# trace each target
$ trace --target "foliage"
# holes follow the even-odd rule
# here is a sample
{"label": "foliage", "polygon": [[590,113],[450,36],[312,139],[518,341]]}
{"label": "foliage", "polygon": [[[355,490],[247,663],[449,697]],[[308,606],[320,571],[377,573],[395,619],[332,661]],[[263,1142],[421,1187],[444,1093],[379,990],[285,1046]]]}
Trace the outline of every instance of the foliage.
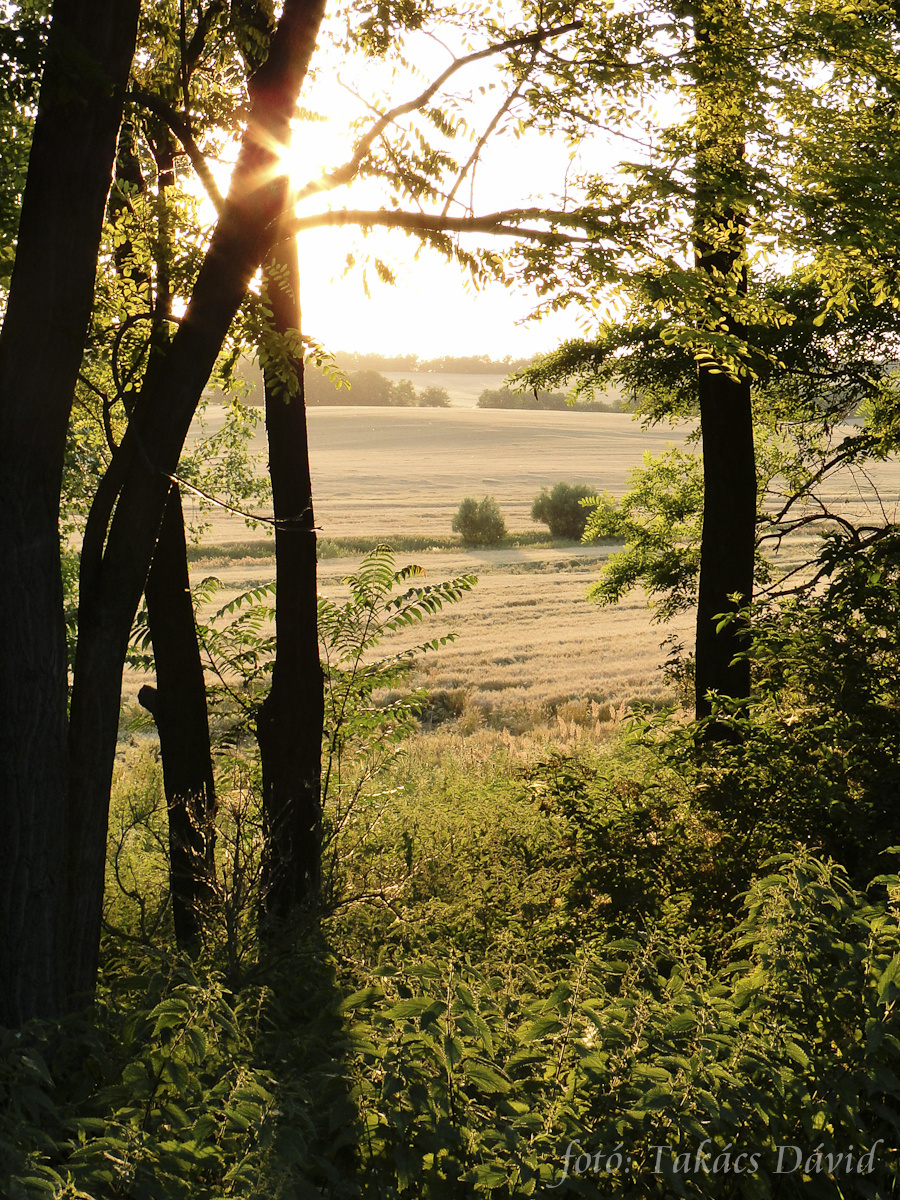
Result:
{"label": "foliage", "polygon": [[[322,1161],[341,1161],[342,1131],[315,1117],[314,1096],[338,1113],[341,1089],[322,1061],[333,1048],[337,1026],[328,1006],[327,975],[310,959],[305,997],[319,1001],[297,1015],[306,1030],[292,1047],[295,1058],[303,1056],[304,1077],[284,1078],[286,1046],[268,1034],[278,999],[274,989],[247,986],[236,996],[213,967],[205,971],[180,960],[161,970],[135,953],[108,965],[95,1011],[71,1018],[60,1028],[34,1026],[23,1035],[6,1032],[0,1044],[0,1170],[9,1200],[41,1200],[52,1197],[86,1200],[213,1200],[214,1196],[252,1199],[317,1196],[315,1184],[328,1178]],[[263,1065],[266,1053],[280,1068]]]}
{"label": "foliage", "polygon": [[417,656],[455,641],[455,633],[446,633],[373,659],[372,654],[385,638],[409,631],[458,600],[477,584],[477,577],[469,573],[435,584],[410,583],[427,575],[424,569],[413,564],[397,569],[392,549],[381,544],[365,557],[356,572],[345,580],[351,595],[342,603],[320,596],[318,615],[325,683],[324,745],[326,764],[324,787],[326,795],[333,784],[336,794],[346,791],[348,775],[357,794],[362,781],[376,772],[379,761],[414,728],[426,696],[421,692],[409,694],[404,687]]}
{"label": "foliage", "polygon": [[426,407],[445,408],[450,406],[450,399],[449,392],[444,388],[436,386],[432,386],[424,389],[420,394],[418,402],[421,407]]}
{"label": "foliage", "polygon": [[593,399],[586,401],[577,399],[571,400],[563,393],[553,393],[535,390],[531,392],[515,392],[503,387],[503,389],[487,389],[482,392],[477,402],[477,408],[489,409],[537,410],[542,411],[566,411],[573,409],[578,411],[607,412],[618,411],[619,407],[618,403],[609,403]]}
{"label": "foliage", "polygon": [[[741,842],[752,859],[766,848],[798,837],[821,853],[838,857],[859,884],[876,871],[879,853],[900,840],[900,772],[900,714],[895,700],[898,654],[895,632],[900,614],[900,585],[893,530],[870,547],[853,553],[847,539],[836,534],[822,547],[821,564],[827,580],[821,593],[758,606],[752,618],[751,653],[754,666],[754,693],[748,706],[720,706],[721,719],[735,730],[735,740],[710,749],[697,784],[703,802]],[[673,754],[685,758],[691,750],[676,738],[671,744]]]}
{"label": "foliage", "polygon": [[595,496],[596,489],[592,489],[584,484],[569,484],[559,481],[549,492],[545,486],[533,501],[531,512],[531,519],[548,525],[552,537],[581,540],[588,520],[588,509],[580,502]]}
{"label": "foliage", "polygon": [[631,469],[627,494],[618,502],[608,494],[589,498],[594,507],[588,513],[583,540],[588,542],[612,537],[626,542],[625,549],[612,555],[601,570],[600,580],[589,589],[589,598],[601,604],[614,604],[640,582],[646,590],[652,604],[659,599],[654,618],[663,622],[694,604],[699,561],[703,487],[699,456],[673,447],[655,457],[648,451],[643,454],[642,466]]}
{"label": "foliage", "polygon": [[[802,855],[772,862],[773,872],[749,891],[746,917],[730,940],[727,965],[716,975],[687,940],[656,933],[615,942],[599,937],[583,947],[569,972],[531,975],[523,986],[460,960],[425,960],[412,967],[385,963],[366,988],[346,1000],[359,1050],[356,1079],[365,1131],[362,1152],[373,1192],[438,1197],[489,1192],[498,1197],[524,1196],[557,1185],[585,1195],[709,1197],[708,1172],[692,1169],[698,1149],[709,1153],[708,1171],[718,1157],[717,1196],[753,1195],[874,1197],[887,1194],[894,1165],[892,1107],[900,1090],[894,1013],[900,932],[894,905],[853,892],[839,868]],[[850,1176],[839,1194],[826,1173],[824,1155],[852,1152],[854,1161],[874,1146],[872,1175]],[[808,1173],[776,1174],[779,1145],[807,1146]],[[742,1150],[757,1154],[750,1180],[735,1173],[735,1155]],[[656,1146],[665,1147],[656,1171]]]}
{"label": "foliage", "polygon": [[680,932],[701,927],[710,947],[714,949],[722,922],[727,922],[733,898],[748,884],[756,862],[736,849],[714,814],[706,812],[693,791],[693,774],[689,764],[667,763],[662,756],[648,755],[633,735],[615,760],[588,765],[571,755],[555,754],[526,769],[526,786],[547,814],[563,821],[569,854],[564,896],[565,920],[571,935],[577,939],[577,930],[599,923],[609,932],[630,936],[635,929],[661,925]]}
{"label": "foliage", "polygon": [[[340,764],[375,747],[394,743],[412,728],[423,697],[402,695],[386,700],[382,697],[405,682],[417,655],[454,641],[455,634],[447,633],[373,660],[372,653],[383,639],[422,622],[475,586],[478,577],[468,573],[436,584],[414,584],[397,594],[397,589],[427,575],[424,569],[413,564],[397,569],[392,549],[380,543],[366,554],[356,572],[343,580],[351,595],[342,604],[320,594],[318,602],[318,624],[326,697],[324,744],[329,775],[332,767],[340,778]],[[251,731],[268,687],[274,649],[275,583],[266,584],[234,596],[206,619],[199,620],[200,610],[209,606],[224,584],[210,575],[192,591],[198,635],[206,669],[213,678],[207,687],[211,713],[226,721],[230,739]],[[132,634],[129,662],[136,669],[153,670],[152,647],[145,605],[138,614]]]}
{"label": "foliage", "polygon": [[[323,926],[330,948],[312,939],[274,947],[212,945],[202,971],[170,956],[165,923],[154,923],[166,872],[148,870],[162,845],[150,822],[112,826],[127,833],[116,872],[130,893],[106,936],[106,982],[92,1023],[68,1031],[38,1027],[0,1043],[0,1158],[13,1200],[81,1193],[89,1197],[313,1196],[317,1187],[339,1197],[525,1197],[541,1190],[665,1200],[670,1196],[766,1197],[871,1200],[891,1195],[897,1170],[895,1112],[900,1096],[900,878],[882,873],[895,824],[899,726],[892,702],[900,589],[895,542],[887,535],[855,553],[837,537],[823,547],[821,596],[773,605],[754,622],[755,700],[713,714],[741,731],[740,741],[696,745],[696,727],[680,728],[662,718],[638,722],[613,753],[581,759],[556,755],[517,773],[511,757],[475,768],[461,753],[417,771],[403,754],[392,754],[379,792],[363,791],[332,837],[344,887]],[[443,584],[429,591],[382,550],[355,576],[347,601],[331,603],[327,619],[338,698],[341,665],[364,671],[359,722],[346,721],[344,754],[356,761],[384,737],[371,711],[393,660],[368,665],[381,633],[401,634],[453,597]],[[159,782],[133,775],[132,813],[158,802]],[[802,1168],[777,1173],[780,1146],[800,1148]]]}
{"label": "foliage", "polygon": [[[513,974],[523,965],[545,960],[561,966],[570,947],[571,931],[562,927],[561,904],[571,869],[565,821],[537,806],[532,792],[522,788],[515,756],[504,757],[499,743],[490,755],[477,753],[465,737],[454,737],[447,746],[434,747],[431,738],[404,747],[381,780],[379,793],[358,808],[354,819],[341,833],[344,885],[331,928],[335,943],[355,963],[374,968],[385,953],[410,961],[433,954],[435,944],[443,944],[478,961],[494,961]],[[358,836],[364,820],[365,837]]]}
{"label": "foliage", "polygon": [[490,496],[485,496],[480,502],[470,496],[463,500],[452,520],[451,527],[454,533],[459,533],[464,543],[472,546],[495,545],[506,535],[506,524],[496,500]]}

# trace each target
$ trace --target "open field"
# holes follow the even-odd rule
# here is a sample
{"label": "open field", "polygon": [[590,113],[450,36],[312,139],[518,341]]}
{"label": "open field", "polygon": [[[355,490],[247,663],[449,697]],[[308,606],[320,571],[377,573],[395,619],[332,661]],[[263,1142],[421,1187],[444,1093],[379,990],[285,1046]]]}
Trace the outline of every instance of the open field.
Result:
{"label": "open field", "polygon": [[[640,698],[660,702],[667,694],[656,669],[665,656],[658,646],[669,631],[652,625],[643,598],[635,597],[612,610],[598,609],[583,598],[610,546],[573,546],[565,549],[445,550],[398,555],[399,562],[421,561],[432,580],[475,571],[480,585],[426,630],[410,631],[408,643],[453,629],[459,640],[424,662],[416,681],[439,693],[436,716],[457,715],[473,727],[484,721],[520,729],[556,716],[585,725],[610,717],[613,708]],[[668,441],[682,442],[689,428],[641,431],[627,415],[422,409],[314,408],[308,414],[317,521],[323,537],[412,534],[448,536],[453,515],[463,495],[496,496],[511,530],[544,530],[529,519],[532,500],[541,487],[560,480],[581,481],[622,494],[629,468],[639,462],[644,449],[661,450]],[[233,591],[249,588],[273,575],[273,562],[245,560],[228,566],[195,564],[194,579],[213,572]],[[247,541],[266,535],[250,532],[238,518],[213,513],[209,542]],[[319,576],[321,591],[334,594],[359,557],[322,561]],[[689,619],[677,630],[689,641]],[[255,449],[265,446],[260,426]],[[212,431],[221,419],[214,414],[208,425]]]}
{"label": "open field", "polygon": [[[418,561],[433,581],[473,572],[480,578],[476,588],[428,623],[405,631],[384,644],[392,653],[453,630],[458,641],[424,657],[412,681],[434,695],[435,722],[457,717],[470,730],[484,724],[520,732],[559,719],[584,727],[612,720],[623,705],[642,700],[657,704],[671,697],[656,668],[666,657],[659,644],[668,633],[677,632],[689,645],[691,620],[687,617],[666,628],[653,625],[643,597],[636,595],[610,610],[586,602],[584,595],[610,547],[573,547],[569,549],[446,551],[398,556],[398,563]],[[243,563],[214,570],[227,587],[227,598],[272,576],[272,564]],[[320,590],[326,595],[340,596],[344,577],[358,565],[358,559],[331,559],[319,566]],[[207,573],[199,563],[195,578]]]}
{"label": "open field", "polygon": [[[469,571],[479,574],[479,587],[427,628],[409,633],[409,643],[452,629],[459,633],[458,641],[425,661],[416,680],[438,694],[436,717],[456,716],[472,728],[484,723],[516,729],[557,717],[587,725],[636,700],[659,702],[670,696],[657,669],[666,656],[659,643],[671,632],[691,646],[690,616],[668,627],[652,625],[643,597],[635,595],[613,609],[598,609],[583,598],[610,546],[526,547],[494,550],[443,549],[403,553],[399,562],[420,561],[434,580]],[[463,495],[495,495],[512,530],[534,530],[529,507],[540,486],[580,481],[621,495],[630,469],[647,449],[658,452],[668,443],[683,444],[690,427],[643,430],[626,414],[348,408],[310,409],[309,424],[317,523],[324,537],[420,535],[446,539],[452,517]],[[891,517],[900,492],[900,464],[876,464],[863,476],[845,474],[828,486],[828,501],[859,521],[883,521],[876,485]],[[248,559],[226,565],[195,563],[193,577],[216,573],[233,593],[273,577],[273,561]],[[265,539],[234,516],[213,514],[210,543]],[[320,589],[333,595],[360,559],[332,558],[320,564]],[[261,426],[255,440],[258,451],[265,448]],[[211,430],[222,419],[212,409]]]}
{"label": "open field", "polygon": [[[495,495],[511,529],[536,529],[530,518],[531,501],[541,487],[562,480],[585,483],[620,494],[625,490],[628,468],[638,463],[644,450],[661,451],[667,442],[682,444],[690,426],[642,431],[627,414],[321,407],[308,411],[310,450],[317,523],[324,537],[402,533],[450,534],[450,521],[464,495]],[[214,514],[210,541],[246,540],[247,532],[239,517]],[[222,424],[220,411],[212,409],[207,425],[211,433]],[[264,453],[264,431],[258,426],[253,449]]]}

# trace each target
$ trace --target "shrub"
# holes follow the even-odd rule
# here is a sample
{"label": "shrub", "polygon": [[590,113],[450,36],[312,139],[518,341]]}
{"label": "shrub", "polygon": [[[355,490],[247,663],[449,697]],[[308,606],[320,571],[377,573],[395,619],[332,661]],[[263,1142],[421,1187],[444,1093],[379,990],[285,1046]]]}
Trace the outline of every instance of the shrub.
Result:
{"label": "shrub", "polygon": [[423,390],[419,397],[419,405],[426,407],[438,407],[445,408],[450,406],[450,399],[449,392],[444,388],[432,386]]}
{"label": "shrub", "polygon": [[495,545],[506,535],[506,525],[496,500],[489,495],[479,502],[470,496],[464,499],[452,521],[452,531],[460,534],[464,543],[470,545]]}
{"label": "shrub", "polygon": [[564,482],[558,482],[549,493],[545,487],[534,500],[531,511],[531,519],[548,525],[552,537],[580,540],[583,536],[589,514],[589,510],[581,505],[580,501],[597,494],[597,489],[591,488],[584,484],[571,485]]}
{"label": "shrub", "polygon": [[405,407],[413,407],[417,405],[418,399],[414,386],[410,380],[403,379],[392,384],[389,403],[394,406]]}
{"label": "shrub", "polygon": [[[781,1200],[884,1197],[894,1194],[896,1109],[900,1091],[896,1052],[897,965],[900,936],[896,912],[897,876],[883,878],[887,900],[853,891],[840,867],[802,854],[771,861],[769,875],[751,885],[746,916],[729,937],[721,967],[714,969],[687,937],[673,937],[658,929],[638,929],[628,939],[589,938],[570,968],[511,978],[437,950],[430,960],[385,962],[358,981],[363,987],[344,1001],[353,1053],[350,1066],[367,1139],[362,1148],[364,1196],[491,1197],[496,1200],[547,1194],[668,1200],[672,1197],[777,1197]],[[780,1159],[794,1165],[794,1144],[802,1148],[806,1172],[783,1169]],[[707,1167],[692,1171],[698,1152],[709,1155]]]}

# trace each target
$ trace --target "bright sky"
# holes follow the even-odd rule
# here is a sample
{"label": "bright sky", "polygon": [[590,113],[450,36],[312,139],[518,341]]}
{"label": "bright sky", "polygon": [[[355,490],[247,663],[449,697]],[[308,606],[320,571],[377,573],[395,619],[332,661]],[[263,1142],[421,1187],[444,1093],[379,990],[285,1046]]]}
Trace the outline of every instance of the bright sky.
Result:
{"label": "bright sky", "polygon": [[[299,235],[304,331],[331,349],[390,354],[414,352],[425,358],[446,354],[480,354],[518,357],[553,348],[562,340],[579,335],[583,315],[574,309],[537,322],[523,323],[538,302],[537,294],[492,285],[478,292],[461,267],[400,231],[375,230],[364,240],[357,229],[316,229]],[[297,122],[291,171],[298,187],[349,159],[353,145],[347,123],[365,114],[364,99],[383,108],[403,103],[420,93],[452,61],[446,49],[422,37],[410,55],[417,68],[392,81],[382,64],[352,61],[340,70],[341,59],[320,51],[318,75],[301,99],[305,108],[328,116],[329,120]],[[481,214],[521,205],[563,191],[571,154],[563,138],[527,133],[517,140],[510,131],[494,136],[484,151],[475,180],[475,210]],[[458,95],[476,89],[475,105],[466,107],[477,136],[504,100],[494,69],[483,62],[464,69],[448,85]],[[377,181],[362,182],[309,198],[297,209],[300,216],[328,209],[393,207]],[[366,255],[384,260],[396,276],[396,286],[381,282],[371,264],[366,273],[370,296],[367,300],[361,267],[343,273],[350,252],[359,264]],[[475,141],[458,139],[450,149],[459,162],[467,160]],[[457,195],[467,201],[470,187],[466,182]]]}

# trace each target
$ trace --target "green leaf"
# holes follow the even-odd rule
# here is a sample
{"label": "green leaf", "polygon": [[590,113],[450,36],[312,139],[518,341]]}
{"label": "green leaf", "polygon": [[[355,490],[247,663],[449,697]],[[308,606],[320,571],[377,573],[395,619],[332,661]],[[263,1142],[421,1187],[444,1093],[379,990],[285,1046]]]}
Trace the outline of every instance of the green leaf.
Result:
{"label": "green leaf", "polygon": [[478,1061],[467,1059],[463,1065],[464,1074],[482,1091],[488,1093],[505,1093],[511,1090],[513,1084],[492,1068]]}
{"label": "green leaf", "polygon": [[519,1043],[524,1045],[550,1035],[560,1032],[564,1027],[557,1017],[546,1015],[519,1030],[516,1035],[516,1039]]}

